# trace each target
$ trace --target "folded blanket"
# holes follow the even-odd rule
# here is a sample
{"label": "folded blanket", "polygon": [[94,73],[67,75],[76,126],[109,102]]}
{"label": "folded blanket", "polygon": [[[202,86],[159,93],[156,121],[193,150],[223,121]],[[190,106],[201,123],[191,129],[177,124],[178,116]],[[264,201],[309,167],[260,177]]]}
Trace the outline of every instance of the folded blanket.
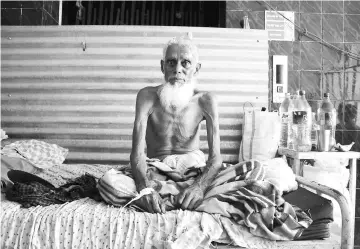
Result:
{"label": "folded blanket", "polygon": [[[246,225],[252,234],[274,240],[291,240],[300,236],[304,229],[308,227],[312,221],[306,214],[299,209],[293,207],[282,198],[282,192],[276,186],[269,182],[264,180],[265,172],[260,162],[253,160],[240,163],[227,167],[220,172],[206,192],[203,203],[195,210],[212,214],[216,214],[233,219],[237,224]],[[201,172],[205,163],[198,164],[194,164],[195,161],[205,162],[201,160],[201,153],[196,152],[189,155],[174,155],[171,160],[176,162],[169,165],[170,164],[163,163],[167,161],[166,157],[161,161],[157,159],[149,159],[147,173],[150,181],[150,185],[161,195],[166,204],[167,210],[171,210],[176,209],[174,198],[184,188],[190,186]],[[99,192],[106,202],[116,206],[121,206],[130,201],[130,199],[137,196],[135,182],[129,177],[116,170],[110,170],[99,180],[98,184]],[[189,162],[189,167],[184,166],[184,162]],[[177,164],[176,161],[181,162],[181,166]]]}

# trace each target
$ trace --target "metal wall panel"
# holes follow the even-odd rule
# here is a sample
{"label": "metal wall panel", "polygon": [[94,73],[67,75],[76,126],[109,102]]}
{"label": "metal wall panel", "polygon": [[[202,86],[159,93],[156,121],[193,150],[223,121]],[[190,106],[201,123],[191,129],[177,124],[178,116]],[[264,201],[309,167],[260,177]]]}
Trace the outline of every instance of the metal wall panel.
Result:
{"label": "metal wall panel", "polygon": [[[244,30],[215,28],[140,26],[2,26],[1,37],[1,71],[1,125],[12,141],[23,139],[37,139],[57,144],[70,150],[66,162],[111,163],[124,163],[129,161],[131,146],[131,137],[134,118],[136,92],[147,85],[156,85],[164,82],[160,67],[163,45],[172,37],[192,31],[195,42],[199,45],[200,59],[202,66],[199,76],[199,89],[211,91],[217,95],[219,100],[221,141],[221,149],[224,160],[230,162],[237,162],[242,129],[242,115],[244,102],[250,102],[256,107],[268,107],[268,88],[268,43],[266,30]],[[207,151],[205,122],[202,126],[201,140],[202,150]],[[82,42],[87,44],[84,52]]]}

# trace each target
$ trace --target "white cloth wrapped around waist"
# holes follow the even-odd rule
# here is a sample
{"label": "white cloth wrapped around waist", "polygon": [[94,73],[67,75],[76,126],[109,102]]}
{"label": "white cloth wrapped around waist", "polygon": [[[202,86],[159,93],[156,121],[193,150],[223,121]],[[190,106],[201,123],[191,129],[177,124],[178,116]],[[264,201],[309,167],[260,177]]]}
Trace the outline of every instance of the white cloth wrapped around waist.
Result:
{"label": "white cloth wrapped around waist", "polygon": [[[150,181],[150,187],[156,190],[161,195],[174,196],[179,194],[181,188],[185,188],[192,184],[194,180],[193,178],[200,173],[199,169],[205,166],[205,154],[198,150],[186,154],[166,156],[161,162],[160,159],[147,159],[147,176]],[[136,190],[135,181],[130,177],[125,175],[120,171],[112,169],[105,173],[98,183],[98,187],[100,194],[105,201],[115,206],[122,206],[130,201],[130,199],[136,198],[139,194]]]}

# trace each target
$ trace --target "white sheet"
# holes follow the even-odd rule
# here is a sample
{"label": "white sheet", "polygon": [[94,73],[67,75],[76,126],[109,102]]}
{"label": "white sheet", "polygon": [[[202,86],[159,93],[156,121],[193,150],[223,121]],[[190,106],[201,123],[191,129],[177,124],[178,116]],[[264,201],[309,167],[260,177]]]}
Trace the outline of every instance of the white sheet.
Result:
{"label": "white sheet", "polygon": [[22,209],[19,204],[8,201],[3,201],[1,209],[1,248],[92,248],[150,248],[195,248],[200,245],[208,246],[212,240],[218,239],[222,232],[221,222],[215,217],[205,213],[177,210],[160,215],[136,212],[132,210],[115,208],[88,198],[79,200],[69,203],[44,207],[39,206],[28,209]]}
{"label": "white sheet", "polygon": [[[2,201],[0,218],[1,226],[1,248],[42,248],[46,249],[75,248],[117,248],[147,248],[151,249],[170,248],[188,249],[197,248],[208,248],[211,241],[230,242],[234,239],[234,244],[254,248],[276,248],[276,242],[252,236],[245,227],[239,228],[239,225],[231,224],[227,218],[200,212],[175,210],[162,215],[137,212],[133,210],[113,207],[101,202],[97,202],[88,198],[79,200],[61,205],[53,205],[45,207],[38,206],[27,209],[21,208],[19,203],[7,201]],[[101,177],[104,172],[115,166],[105,165],[65,165],[55,166],[38,175],[57,186],[86,172],[92,174],[96,177]],[[233,234],[243,234],[232,239]]]}

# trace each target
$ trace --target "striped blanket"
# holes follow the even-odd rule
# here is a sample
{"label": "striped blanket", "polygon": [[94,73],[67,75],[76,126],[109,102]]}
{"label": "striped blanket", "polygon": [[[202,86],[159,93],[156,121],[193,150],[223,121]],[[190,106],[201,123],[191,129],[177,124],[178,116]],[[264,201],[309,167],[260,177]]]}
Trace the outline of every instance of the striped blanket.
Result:
{"label": "striped blanket", "polygon": [[[225,165],[206,192],[203,203],[195,210],[212,214],[216,214],[229,218],[237,224],[244,225],[249,228],[251,234],[272,240],[292,240],[298,238],[305,228],[309,227],[312,221],[302,210],[292,206],[282,198],[282,192],[274,184],[264,180],[265,173],[264,168],[260,162],[252,160],[252,161],[241,162],[235,165]],[[151,185],[162,196],[166,203],[167,210],[172,210],[176,209],[174,205],[174,196],[178,194],[180,190],[192,184],[197,176],[202,172],[202,168],[195,165],[179,169],[173,166],[163,163],[167,160],[148,159],[148,175],[151,180]],[[133,198],[137,196],[135,184],[128,169],[123,169],[116,172],[108,172],[99,180],[98,187],[103,198],[110,204],[121,206],[127,203]]]}

